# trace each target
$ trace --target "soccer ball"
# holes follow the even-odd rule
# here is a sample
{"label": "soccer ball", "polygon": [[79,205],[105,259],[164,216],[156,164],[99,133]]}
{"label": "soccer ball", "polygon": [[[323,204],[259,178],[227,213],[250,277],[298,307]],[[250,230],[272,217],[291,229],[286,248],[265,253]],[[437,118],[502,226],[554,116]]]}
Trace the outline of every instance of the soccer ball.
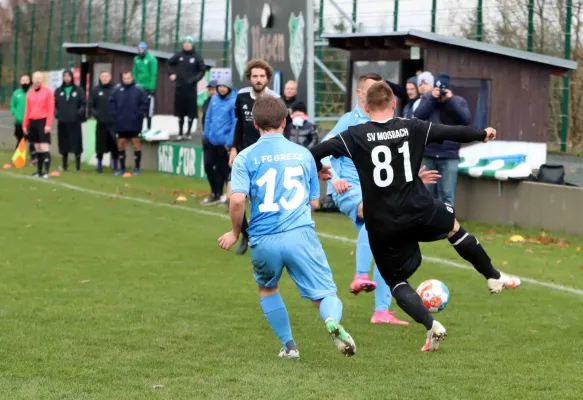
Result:
{"label": "soccer ball", "polygon": [[433,313],[441,311],[446,307],[449,301],[450,295],[449,289],[447,287],[443,282],[433,279],[429,279],[420,284],[416,291],[421,298],[426,308]]}

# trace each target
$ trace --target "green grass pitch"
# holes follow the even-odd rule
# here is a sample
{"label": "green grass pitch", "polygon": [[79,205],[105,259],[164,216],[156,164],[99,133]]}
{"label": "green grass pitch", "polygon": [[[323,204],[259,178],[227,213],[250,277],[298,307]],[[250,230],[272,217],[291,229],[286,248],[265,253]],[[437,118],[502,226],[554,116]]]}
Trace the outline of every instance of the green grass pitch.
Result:
{"label": "green grass pitch", "polygon": [[[447,327],[449,336],[436,354],[420,353],[425,333],[421,326],[378,326],[368,323],[373,310],[373,295],[352,296],[347,290],[354,272],[354,229],[345,216],[315,213],[318,232],[349,238],[345,240],[321,237],[344,304],[343,323],[358,343],[358,355],[345,359],[335,350],[313,305],[300,298],[286,273],[280,285],[301,355],[300,361],[278,359],[280,345],[261,313],[248,255],[242,257],[218,249],[217,238],[230,228],[225,208],[198,206],[207,182],[151,173],[129,179],[92,175],[90,171],[66,174],[47,182],[25,178],[32,170],[0,172],[0,399],[141,399],[460,399],[581,399],[583,390],[583,259],[582,238],[554,233],[530,243],[509,243],[512,234],[541,238],[540,232],[464,223],[481,241],[499,269],[538,281],[559,285],[558,290],[525,281],[520,289],[490,296],[484,279],[473,271],[453,267],[442,262],[426,261],[412,281],[413,286],[430,277],[446,282],[452,295],[448,308],[436,317]],[[464,264],[446,241],[423,246],[424,255]],[[184,204],[174,204],[178,193],[185,193],[189,200]],[[393,305],[400,317],[405,318],[402,311]],[[569,293],[564,286],[577,290]]]}

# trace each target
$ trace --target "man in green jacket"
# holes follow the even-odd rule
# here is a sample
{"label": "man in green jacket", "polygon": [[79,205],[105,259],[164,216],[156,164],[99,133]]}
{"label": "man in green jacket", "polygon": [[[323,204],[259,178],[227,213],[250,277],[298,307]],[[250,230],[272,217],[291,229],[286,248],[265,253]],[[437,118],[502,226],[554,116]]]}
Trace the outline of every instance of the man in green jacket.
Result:
{"label": "man in green jacket", "polygon": [[158,65],[157,58],[148,52],[148,47],[146,42],[140,42],[138,46],[138,55],[135,56],[133,66],[133,75],[136,83],[142,87],[148,94],[149,102],[149,110],[146,116],[147,120],[147,127],[149,131],[151,128],[151,120],[154,113],[154,105],[155,107],[154,97],[157,83]]}
{"label": "man in green jacket", "polygon": [[[22,124],[23,123],[26,105],[26,95],[31,85],[31,77],[27,74],[23,74],[20,78],[20,88],[15,90],[11,98],[10,105],[10,109],[14,119],[14,134],[16,138],[16,148],[24,136],[25,136],[23,131]],[[34,164],[35,158],[35,154],[34,145],[29,142],[29,152]]]}

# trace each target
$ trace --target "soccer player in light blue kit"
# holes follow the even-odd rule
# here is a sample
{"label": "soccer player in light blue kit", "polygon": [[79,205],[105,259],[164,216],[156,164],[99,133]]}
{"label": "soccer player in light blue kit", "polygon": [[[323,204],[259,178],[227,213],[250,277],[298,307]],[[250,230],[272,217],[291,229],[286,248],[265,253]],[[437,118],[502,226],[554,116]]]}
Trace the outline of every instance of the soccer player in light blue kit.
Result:
{"label": "soccer player in light blue kit", "polygon": [[[352,160],[346,157],[330,158],[321,162],[331,165],[332,178],[328,183],[328,192],[341,212],[350,218],[358,232],[356,255],[356,273],[349,290],[355,295],[362,291],[369,292],[375,289],[375,311],[371,319],[371,323],[381,324],[386,323],[398,325],[408,325],[408,322],[400,320],[389,309],[392,299],[391,292],[375,265],[373,275],[373,282],[369,278],[369,273],[373,258],[366,229],[363,218],[362,195],[358,173]],[[365,99],[368,88],[377,82],[384,81],[380,74],[370,73],[359,77],[356,91],[358,99],[358,105],[350,112],[343,115],[336,125],[326,136],[324,140],[331,138],[346,130],[351,126],[357,125],[370,121],[369,117],[364,110]],[[424,183],[434,183],[435,179],[439,178],[436,171],[426,171],[422,168],[420,175]]]}
{"label": "soccer player in light blue kit", "polygon": [[[342,303],[336,295],[337,289],[327,260],[315,231],[311,213],[318,205],[320,194],[318,175],[315,162],[308,150],[285,139],[283,135],[288,111],[282,100],[269,96],[262,96],[256,100],[253,109],[254,124],[262,136],[258,141],[238,154],[232,166],[230,210],[232,230],[218,239],[219,246],[228,251],[239,239],[245,208],[246,196],[251,200],[251,217],[248,230],[250,251],[255,279],[259,287],[260,305],[269,323],[283,346],[278,356],[285,358],[299,358],[299,351],[293,338],[287,309],[278,291],[278,283],[285,266],[296,284],[301,296],[310,300],[318,308],[327,330],[339,351],[348,357],[355,354],[356,346],[352,338],[340,324],[343,308]],[[325,171],[321,177],[328,178]]]}

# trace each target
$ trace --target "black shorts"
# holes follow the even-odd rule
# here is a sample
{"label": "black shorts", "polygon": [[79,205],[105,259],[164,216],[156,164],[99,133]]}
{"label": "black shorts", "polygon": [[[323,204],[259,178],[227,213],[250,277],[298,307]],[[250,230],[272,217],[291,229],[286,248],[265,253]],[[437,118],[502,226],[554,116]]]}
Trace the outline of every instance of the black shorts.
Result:
{"label": "black shorts", "polygon": [[111,123],[97,122],[96,127],[96,153],[101,154],[109,153],[110,152],[115,153],[117,150],[116,136]]}
{"label": "black shorts", "polygon": [[188,117],[190,119],[196,119],[198,116],[197,93],[197,84],[191,84],[176,87],[175,91],[174,106],[174,115],[180,118]]}
{"label": "black shorts", "polygon": [[131,139],[138,138],[140,134],[140,132],[118,132],[117,134],[119,139]]}
{"label": "black shorts", "polygon": [[447,205],[438,200],[434,200],[432,216],[428,222],[419,224],[398,232],[393,232],[389,234],[376,234],[369,231],[369,240],[372,252],[379,271],[388,285],[392,288],[398,283],[406,281],[412,276],[419,267],[422,260],[419,242],[432,242],[445,239],[453,229],[455,221],[455,212],[452,206]]}
{"label": "black shorts", "polygon": [[38,120],[29,120],[28,133],[27,139],[34,144],[39,144],[43,143],[50,144],[51,142],[51,136],[50,132],[45,134],[46,119],[40,119]]}
{"label": "black shorts", "polygon": [[15,124],[14,127],[14,135],[16,138],[18,143],[19,142],[20,142],[24,135],[23,129],[21,124]]}

